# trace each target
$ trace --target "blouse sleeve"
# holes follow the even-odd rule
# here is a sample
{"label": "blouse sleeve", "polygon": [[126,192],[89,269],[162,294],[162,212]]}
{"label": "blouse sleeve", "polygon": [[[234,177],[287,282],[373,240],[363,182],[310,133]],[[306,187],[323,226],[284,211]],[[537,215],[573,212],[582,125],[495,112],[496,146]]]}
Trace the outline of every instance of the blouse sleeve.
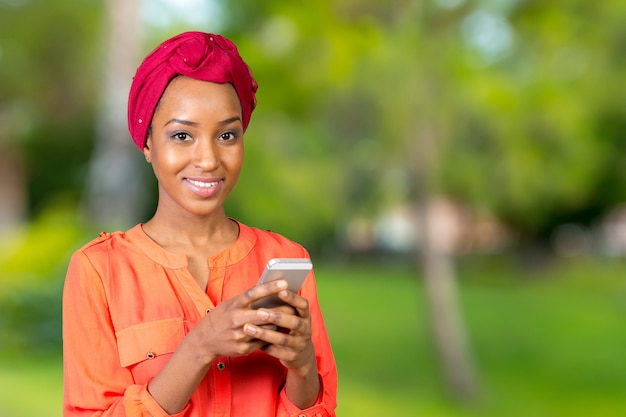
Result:
{"label": "blouse sleeve", "polygon": [[[147,391],[147,384],[135,385],[131,373],[120,364],[114,329],[110,317],[107,299],[101,278],[84,252],[78,251],[72,256],[66,277],[63,295],[63,343],[64,365],[64,398],[63,417],[94,416],[111,417],[115,416],[136,417],[143,416],[164,417],[168,415]],[[183,416],[184,411],[176,415]]]}
{"label": "blouse sleeve", "polygon": [[312,325],[312,339],[315,348],[320,385],[320,394],[315,404],[307,409],[302,410],[289,401],[284,389],[280,392],[277,417],[335,417],[337,389],[337,368],[327,332],[325,327],[317,293],[313,271],[303,285],[301,293],[309,302]]}

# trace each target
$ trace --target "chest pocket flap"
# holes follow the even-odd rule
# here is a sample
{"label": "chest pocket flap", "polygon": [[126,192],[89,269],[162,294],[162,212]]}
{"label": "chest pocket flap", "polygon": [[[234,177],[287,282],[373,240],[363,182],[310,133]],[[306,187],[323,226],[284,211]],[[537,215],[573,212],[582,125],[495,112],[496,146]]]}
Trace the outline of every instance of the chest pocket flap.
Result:
{"label": "chest pocket flap", "polygon": [[143,361],[157,358],[164,355],[168,355],[174,352],[185,336],[184,323],[182,318],[170,318],[140,324],[129,327],[116,332],[121,367],[128,367]]}

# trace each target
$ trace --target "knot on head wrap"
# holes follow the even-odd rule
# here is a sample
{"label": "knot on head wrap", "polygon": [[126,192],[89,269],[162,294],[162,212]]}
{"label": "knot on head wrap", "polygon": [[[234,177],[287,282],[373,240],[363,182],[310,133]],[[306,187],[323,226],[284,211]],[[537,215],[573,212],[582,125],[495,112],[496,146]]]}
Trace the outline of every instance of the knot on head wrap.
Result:
{"label": "knot on head wrap", "polygon": [[247,127],[252,113],[256,105],[256,93],[258,86],[249,68],[240,56],[234,43],[220,35],[198,32],[186,32],[165,41],[147,56],[137,70],[130,89],[128,108],[128,124],[130,135],[139,149],[143,150],[152,118],[157,105],[169,82],[179,74],[198,80],[232,84],[238,96],[242,110],[242,121],[244,132]]}

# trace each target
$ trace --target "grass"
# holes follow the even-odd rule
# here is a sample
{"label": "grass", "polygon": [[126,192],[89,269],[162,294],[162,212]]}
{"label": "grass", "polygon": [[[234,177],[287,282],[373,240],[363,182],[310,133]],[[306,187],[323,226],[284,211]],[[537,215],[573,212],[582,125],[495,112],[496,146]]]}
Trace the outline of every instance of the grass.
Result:
{"label": "grass", "polygon": [[[619,262],[581,262],[555,265],[538,271],[486,267],[474,262],[464,263],[459,277],[461,306],[464,313],[470,342],[480,376],[482,397],[469,407],[457,404],[447,395],[429,333],[422,284],[410,269],[396,266],[318,265],[317,270],[319,293],[339,370],[338,415],[366,417],[395,416],[464,417],[493,416],[522,417],[603,417],[622,416],[626,407],[626,362],[623,358],[626,345],[623,317],[626,312],[626,291],[625,266]],[[0,357],[0,417],[61,416],[62,369],[59,358],[23,357]]]}
{"label": "grass", "polygon": [[51,417],[62,416],[62,362],[60,356],[36,356],[32,357],[9,355],[0,357],[0,417],[23,417],[42,416]]}
{"label": "grass", "polygon": [[626,407],[626,362],[623,358],[626,345],[626,334],[622,323],[626,307],[626,281],[622,263],[588,263],[583,261],[558,265],[537,271],[483,268],[475,263],[463,265],[459,279],[461,300],[470,341],[480,376],[482,398],[471,406],[463,406],[452,401],[443,386],[438,362],[431,343],[421,282],[410,270],[398,268],[318,268],[320,295],[340,372],[339,416],[421,415],[434,416],[595,416],[622,416]]}

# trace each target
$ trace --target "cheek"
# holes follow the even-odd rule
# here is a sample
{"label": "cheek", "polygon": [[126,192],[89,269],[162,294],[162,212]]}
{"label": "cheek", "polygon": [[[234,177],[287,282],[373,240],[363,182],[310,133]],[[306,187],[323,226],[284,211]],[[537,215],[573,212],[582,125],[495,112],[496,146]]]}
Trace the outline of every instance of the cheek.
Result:
{"label": "cheek", "polygon": [[220,157],[223,164],[227,165],[229,169],[234,170],[240,170],[243,163],[244,154],[243,150],[243,146],[236,146],[238,147],[228,149],[228,151],[223,153]]}
{"label": "cheek", "polygon": [[157,181],[161,185],[174,181],[180,169],[174,158],[170,157],[166,157],[163,155],[158,155],[158,156],[153,153],[152,168]]}
{"label": "cheek", "polygon": [[154,160],[153,165],[156,165],[160,171],[165,171],[170,172],[178,170],[186,164],[187,159],[184,153],[178,152],[170,152],[166,151],[159,152],[159,153],[153,156]]}
{"label": "cheek", "polygon": [[241,171],[242,166],[243,164],[244,156],[243,147],[241,147],[238,152],[234,155],[233,154],[232,163],[233,168],[237,170],[238,172]]}

